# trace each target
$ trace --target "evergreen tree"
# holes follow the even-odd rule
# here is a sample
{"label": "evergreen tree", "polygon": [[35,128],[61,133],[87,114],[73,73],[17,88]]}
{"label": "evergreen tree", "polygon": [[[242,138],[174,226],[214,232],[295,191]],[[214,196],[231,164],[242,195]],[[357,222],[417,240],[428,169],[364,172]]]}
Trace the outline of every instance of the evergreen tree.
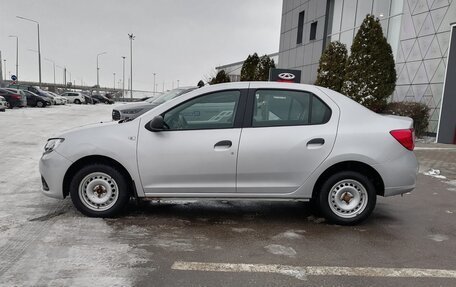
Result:
{"label": "evergreen tree", "polygon": [[203,81],[204,80],[200,80],[197,84],[198,87],[200,88],[204,86],[205,85]]}
{"label": "evergreen tree", "polygon": [[212,78],[209,82],[210,85],[221,83],[231,82],[229,77],[224,70],[220,70],[216,75],[216,76]]}
{"label": "evergreen tree", "polygon": [[342,89],[343,93],[368,108],[376,112],[381,112],[385,107],[387,103],[387,99],[394,91],[396,80],[396,74],[394,60],[391,47],[384,36],[379,20],[372,15],[367,15],[355,37],[351,49],[351,53],[347,62],[345,80]]}
{"label": "evergreen tree", "polygon": [[254,55],[249,55],[242,65],[240,79],[242,81],[253,81],[255,80],[255,76],[260,59],[257,54],[257,53],[252,54]]}
{"label": "evergreen tree", "polygon": [[346,45],[336,41],[330,43],[325,50],[320,58],[318,71],[317,78],[315,85],[325,87],[333,90],[339,92],[341,91],[344,80],[345,74],[345,68],[347,60],[347,52]]}
{"label": "evergreen tree", "polygon": [[260,59],[256,69],[255,77],[254,77],[256,81],[268,81],[269,79],[269,72],[271,68],[275,68],[275,64],[274,60],[269,57],[268,55],[263,55]]}

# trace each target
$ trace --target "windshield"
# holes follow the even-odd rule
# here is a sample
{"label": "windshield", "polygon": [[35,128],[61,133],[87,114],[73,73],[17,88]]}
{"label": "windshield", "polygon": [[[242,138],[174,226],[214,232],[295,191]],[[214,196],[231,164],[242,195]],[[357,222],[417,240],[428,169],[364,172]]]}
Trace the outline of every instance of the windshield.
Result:
{"label": "windshield", "polygon": [[185,93],[190,91],[194,89],[195,88],[188,88],[186,89],[175,89],[168,92],[162,95],[157,98],[153,98],[146,100],[146,102],[154,104],[159,105],[172,99]]}

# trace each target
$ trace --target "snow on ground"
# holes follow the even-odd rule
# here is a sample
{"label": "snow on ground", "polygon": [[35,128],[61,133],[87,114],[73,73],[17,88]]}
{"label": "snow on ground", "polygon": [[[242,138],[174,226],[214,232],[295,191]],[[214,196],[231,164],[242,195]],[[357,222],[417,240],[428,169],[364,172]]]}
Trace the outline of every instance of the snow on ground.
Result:
{"label": "snow on ground", "polygon": [[38,164],[46,139],[64,130],[83,125],[103,121],[110,121],[113,106],[103,105],[68,105],[43,108],[29,108],[9,110],[0,114],[0,152],[1,156],[0,169],[0,286],[61,286],[65,285],[80,286],[126,286],[133,285],[131,267],[145,262],[143,256],[126,244],[116,241],[115,231],[101,219],[93,219],[82,216],[73,209],[68,198],[64,201],[48,198],[41,194],[41,185]]}

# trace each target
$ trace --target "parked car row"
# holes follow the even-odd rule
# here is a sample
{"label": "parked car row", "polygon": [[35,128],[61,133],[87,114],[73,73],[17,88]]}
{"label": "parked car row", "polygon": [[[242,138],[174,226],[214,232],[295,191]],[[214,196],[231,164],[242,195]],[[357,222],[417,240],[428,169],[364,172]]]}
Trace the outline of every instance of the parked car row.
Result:
{"label": "parked car row", "polygon": [[89,95],[88,93],[78,92],[65,92],[60,95],[50,91],[46,91],[38,87],[19,84],[14,84],[6,88],[0,88],[0,111],[5,111],[6,108],[18,108],[27,106],[44,108],[44,107],[52,105],[64,105],[68,103],[81,104],[96,104],[100,103],[109,104],[114,104],[113,100],[105,96],[97,94],[93,95]]}
{"label": "parked car row", "polygon": [[119,120],[131,120],[160,105],[170,100],[180,96],[184,94],[193,90],[197,89],[197,87],[183,87],[171,90],[163,94],[157,98],[147,98],[143,101],[126,104],[116,108],[112,112],[112,119],[116,121]]}

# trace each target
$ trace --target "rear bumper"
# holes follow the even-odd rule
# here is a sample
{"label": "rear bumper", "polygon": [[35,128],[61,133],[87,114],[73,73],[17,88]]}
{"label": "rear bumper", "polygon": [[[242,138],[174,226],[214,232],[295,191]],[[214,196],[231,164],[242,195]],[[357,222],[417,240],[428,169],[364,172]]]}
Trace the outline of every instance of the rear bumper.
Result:
{"label": "rear bumper", "polygon": [[415,188],[419,165],[414,153],[407,151],[404,155],[393,160],[385,163],[373,166],[379,173],[383,180],[385,188],[384,193],[384,197],[397,195],[406,193],[411,191]]}
{"label": "rear bumper", "polygon": [[59,199],[64,199],[63,186],[63,180],[66,172],[71,165],[73,163],[55,151],[51,152],[51,153],[43,155],[40,160],[39,165],[39,170],[42,177],[42,191],[46,196]]}

